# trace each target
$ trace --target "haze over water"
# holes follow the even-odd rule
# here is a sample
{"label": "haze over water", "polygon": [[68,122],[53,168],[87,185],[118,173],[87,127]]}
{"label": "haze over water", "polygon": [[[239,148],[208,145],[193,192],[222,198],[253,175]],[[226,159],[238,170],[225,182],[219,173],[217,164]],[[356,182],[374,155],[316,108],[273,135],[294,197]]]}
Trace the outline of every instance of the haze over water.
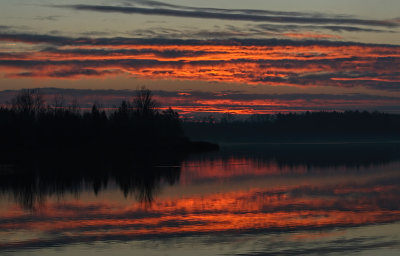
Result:
{"label": "haze over water", "polygon": [[[142,174],[130,172],[128,166],[120,166],[120,172],[109,173],[103,170],[98,175],[66,174],[50,177],[37,170],[31,175],[18,175],[21,168],[16,165],[1,165],[0,198],[0,255],[82,255],[89,252],[99,255],[205,255],[291,255],[295,254],[316,255],[397,255],[400,251],[400,157],[398,144],[367,144],[295,145],[226,145],[218,152],[194,155],[179,160],[141,166]],[[34,168],[45,169],[48,165],[38,162]],[[50,165],[55,170],[62,168],[56,164]]]}

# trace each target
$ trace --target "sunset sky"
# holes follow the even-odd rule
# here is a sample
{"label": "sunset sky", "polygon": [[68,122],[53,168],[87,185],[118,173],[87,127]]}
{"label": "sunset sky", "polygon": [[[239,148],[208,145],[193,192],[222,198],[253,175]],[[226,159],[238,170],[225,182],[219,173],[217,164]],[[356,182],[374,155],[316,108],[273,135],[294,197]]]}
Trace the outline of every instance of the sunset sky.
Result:
{"label": "sunset sky", "polygon": [[77,96],[83,107],[96,101],[106,107],[114,105],[120,100],[131,97],[135,89],[144,86],[152,90],[159,101],[165,106],[171,106],[184,115],[229,113],[246,114],[257,114],[312,110],[345,110],[349,109],[372,110],[400,113],[400,0],[244,0],[160,1],[132,0],[101,1],[97,0],[42,0],[34,1],[12,0],[0,0],[0,103],[5,103],[18,90],[24,88],[48,88],[42,90],[49,102],[54,94],[63,94],[67,100]]}

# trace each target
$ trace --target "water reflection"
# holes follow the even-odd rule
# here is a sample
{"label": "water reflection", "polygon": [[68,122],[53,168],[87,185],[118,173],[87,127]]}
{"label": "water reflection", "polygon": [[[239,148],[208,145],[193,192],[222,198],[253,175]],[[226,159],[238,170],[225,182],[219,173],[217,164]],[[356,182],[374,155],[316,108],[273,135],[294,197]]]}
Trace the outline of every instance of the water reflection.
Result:
{"label": "water reflection", "polygon": [[96,195],[110,186],[116,186],[122,191],[124,196],[133,195],[137,200],[145,205],[151,204],[160,185],[164,183],[172,185],[179,181],[181,164],[184,156],[176,155],[171,155],[149,159],[132,158],[128,155],[111,156],[83,154],[74,154],[73,158],[61,155],[41,156],[27,156],[12,163],[9,162],[0,166],[0,192],[9,195],[24,208],[34,210],[43,205],[49,196],[56,196],[61,197],[65,194],[73,194],[77,196],[83,191],[90,190]]}
{"label": "water reflection", "polygon": [[[17,252],[24,250],[43,253],[42,249],[55,246],[64,248],[68,253],[72,245],[90,246],[90,242],[107,243],[109,250],[117,250],[117,254],[123,254],[124,243],[129,241],[136,250],[146,254],[165,253],[177,255],[179,248],[211,248],[218,245],[225,249],[210,254],[274,255],[334,253],[384,249],[396,250],[400,237],[393,233],[400,220],[400,152],[398,144],[373,144],[353,145],[302,145],[280,146],[225,146],[220,152],[195,156],[142,163],[128,161],[106,162],[86,164],[73,170],[67,165],[65,171],[54,172],[54,165],[35,164],[35,170],[28,175],[22,170],[8,165],[8,171],[3,171],[0,183],[2,193],[0,201],[0,251]],[[145,250],[145,241],[157,241],[165,246],[150,252]],[[357,232],[362,229],[364,233],[361,237]],[[190,250],[188,254],[196,255],[195,251]],[[121,247],[112,245],[111,241]]]}
{"label": "water reflection", "polygon": [[248,159],[263,164],[274,163],[280,167],[296,167],[300,166],[313,167],[336,167],[340,166],[351,167],[367,167],[371,165],[381,165],[398,160],[400,159],[400,143],[337,143],[325,144],[317,143],[273,144],[243,144],[238,144],[226,145],[217,154],[213,153],[192,156],[190,160],[207,161],[220,160],[225,161],[232,159]]}

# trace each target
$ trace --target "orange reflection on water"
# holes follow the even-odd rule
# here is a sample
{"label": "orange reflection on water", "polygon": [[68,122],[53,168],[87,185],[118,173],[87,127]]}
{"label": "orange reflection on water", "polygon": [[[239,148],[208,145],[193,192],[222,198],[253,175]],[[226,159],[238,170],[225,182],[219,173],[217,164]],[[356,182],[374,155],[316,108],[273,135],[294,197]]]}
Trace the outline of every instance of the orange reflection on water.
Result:
{"label": "orange reflection on water", "polygon": [[[189,160],[182,165],[180,185],[176,185],[175,190],[157,198],[150,205],[137,202],[131,198],[124,198],[120,190],[111,190],[109,194],[100,192],[96,198],[91,193],[83,194],[80,199],[72,195],[62,199],[56,197],[50,198],[35,211],[28,212],[16,204],[10,204],[0,211],[0,231],[3,237],[0,241],[0,249],[21,246],[31,246],[44,241],[55,244],[72,241],[121,240],[151,237],[189,236],[219,232],[236,233],[252,233],[292,231],[299,232],[306,231],[317,232],[339,227],[351,227],[372,224],[400,221],[400,185],[395,182],[399,179],[398,164],[389,165],[388,169],[368,169],[360,172],[360,167],[347,169],[343,166],[335,167],[314,168],[304,165],[283,165],[273,161],[258,161],[250,158],[230,156],[226,158],[218,158],[210,160]],[[312,239],[312,237],[294,237],[294,239]],[[8,234],[22,234],[13,237],[9,239]]]}
{"label": "orange reflection on water", "polygon": [[287,166],[279,166],[275,163],[257,163],[256,161],[245,158],[238,158],[232,157],[224,160],[219,159],[214,161],[200,162],[192,161],[184,165],[181,177],[181,183],[186,184],[190,184],[193,180],[200,179],[206,179],[243,177],[251,175],[253,176],[290,174],[295,175],[307,173],[307,166],[297,166],[295,170]]}
{"label": "orange reflection on water", "polygon": [[[80,201],[70,201],[63,203],[50,203],[37,214],[27,220],[23,218],[17,221],[18,215],[5,214],[1,216],[2,221],[0,225],[0,230],[29,230],[42,233],[51,233],[55,232],[67,236],[95,236],[99,238],[112,235],[125,236],[156,235],[232,231],[283,230],[313,229],[336,226],[349,226],[396,221],[400,220],[400,210],[388,209],[385,205],[392,205],[399,207],[397,197],[387,197],[388,193],[400,190],[396,186],[362,187],[356,191],[361,194],[357,197],[350,196],[355,192],[350,185],[341,184],[333,187],[314,187],[304,186],[278,187],[270,189],[256,189],[181,198],[155,201],[150,208],[144,209],[139,205],[135,204],[126,206],[110,203],[93,204]],[[343,194],[350,195],[343,198]]]}

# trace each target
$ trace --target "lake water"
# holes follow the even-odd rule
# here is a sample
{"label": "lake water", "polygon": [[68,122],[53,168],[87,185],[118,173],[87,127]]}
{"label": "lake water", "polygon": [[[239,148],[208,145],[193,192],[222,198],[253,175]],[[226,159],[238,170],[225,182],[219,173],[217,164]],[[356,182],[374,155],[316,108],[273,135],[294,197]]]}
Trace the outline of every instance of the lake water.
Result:
{"label": "lake water", "polygon": [[[73,167],[66,164],[71,170],[56,174],[64,162],[44,167],[40,164],[26,163],[23,168],[15,164],[0,164],[0,255],[234,255],[400,255],[400,144],[306,144],[284,145],[272,144],[267,145],[227,145],[222,147],[221,151],[195,155],[176,160],[142,165],[113,167],[113,172],[95,165],[94,172],[72,171]],[[28,175],[24,168],[33,168]]]}

